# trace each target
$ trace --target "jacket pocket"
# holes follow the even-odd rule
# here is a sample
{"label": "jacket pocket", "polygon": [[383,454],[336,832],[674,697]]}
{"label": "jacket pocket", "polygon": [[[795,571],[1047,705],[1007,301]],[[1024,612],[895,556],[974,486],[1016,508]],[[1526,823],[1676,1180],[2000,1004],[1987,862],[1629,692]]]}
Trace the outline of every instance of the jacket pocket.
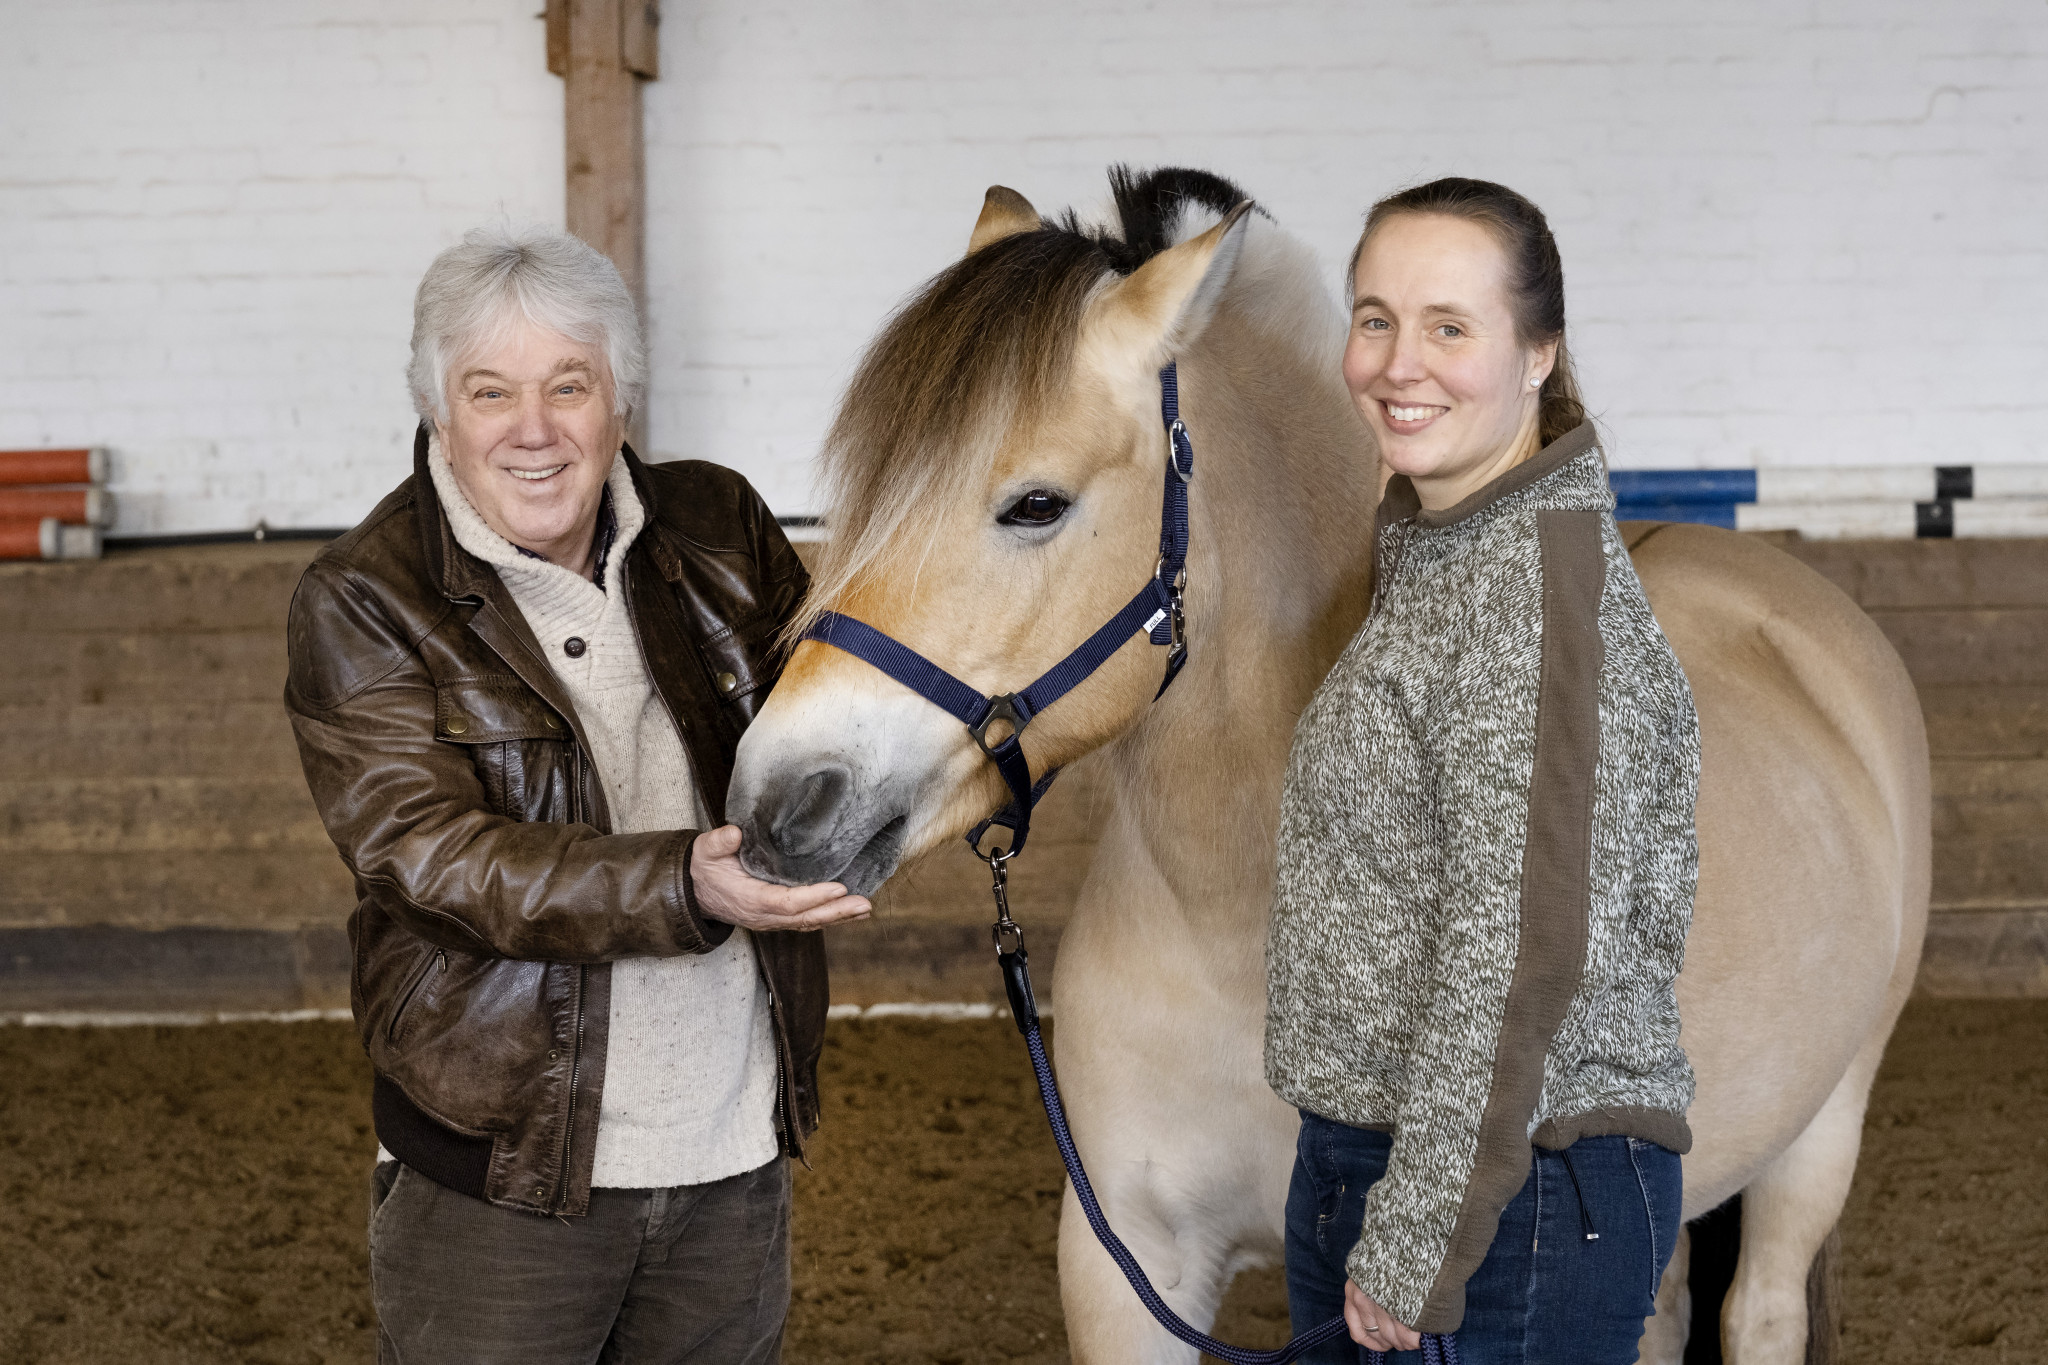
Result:
{"label": "jacket pocket", "polygon": [[468,749],[490,808],[497,814],[525,822],[568,822],[576,820],[574,738],[570,722],[517,679],[466,679],[437,685],[435,738]]}
{"label": "jacket pocket", "polygon": [[430,978],[437,978],[446,971],[447,959],[445,950],[435,949],[424,961],[401,992],[388,1029],[390,1039],[395,1045],[403,1039],[409,1019],[416,1017],[412,1008],[416,1001],[432,995],[437,981],[430,982]]}

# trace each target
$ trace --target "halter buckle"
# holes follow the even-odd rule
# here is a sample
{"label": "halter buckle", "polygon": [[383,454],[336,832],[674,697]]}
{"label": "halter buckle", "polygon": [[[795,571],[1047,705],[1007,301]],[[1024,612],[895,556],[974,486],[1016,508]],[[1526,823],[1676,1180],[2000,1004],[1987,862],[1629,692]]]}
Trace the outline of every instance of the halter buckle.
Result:
{"label": "halter buckle", "polygon": [[[1193,456],[1192,448],[1185,425],[1179,418],[1175,418],[1168,429],[1168,468],[1184,483],[1191,483]],[[1185,447],[1187,451],[1187,465],[1183,468],[1181,451]]]}
{"label": "halter buckle", "polygon": [[[991,698],[988,710],[977,723],[968,727],[970,733],[985,755],[994,761],[996,748],[1009,739],[1020,738],[1032,718],[1016,694],[1003,694]],[[989,726],[998,721],[1007,721],[1011,728],[1011,735],[991,746],[986,737]]]}

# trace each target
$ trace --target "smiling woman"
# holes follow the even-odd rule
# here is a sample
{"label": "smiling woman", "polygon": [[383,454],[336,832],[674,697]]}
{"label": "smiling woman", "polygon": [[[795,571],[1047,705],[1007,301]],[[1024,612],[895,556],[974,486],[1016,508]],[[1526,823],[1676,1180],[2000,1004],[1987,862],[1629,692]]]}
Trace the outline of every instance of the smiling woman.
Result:
{"label": "smiling woman", "polygon": [[[1289,1295],[1297,1327],[1343,1311],[1358,1347],[1413,1351],[1420,1333],[1457,1333],[1468,1358],[1632,1362],[1677,1233],[1694,1074],[1680,1043],[1675,988],[1695,898],[1699,731],[1688,681],[1652,613],[1616,526],[1594,430],[1585,420],[1564,347],[1563,272],[1546,222],[1532,203],[1499,184],[1443,179],[1375,205],[1354,258],[1344,380],[1392,473],[1378,515],[1378,580],[1368,621],[1301,715],[1284,791],[1269,957],[1267,1079],[1303,1118],[1286,1219]],[[1348,1342],[1308,1359],[1356,1360]]]}
{"label": "smiling woman", "polygon": [[1540,210],[1517,193],[1489,182],[1448,178],[1393,195],[1374,206],[1351,262],[1353,324],[1344,362],[1344,376],[1362,415],[1378,437],[1385,465],[1413,480],[1424,508],[1445,508],[1579,427],[1587,419],[1565,341],[1563,270],[1554,239]]}

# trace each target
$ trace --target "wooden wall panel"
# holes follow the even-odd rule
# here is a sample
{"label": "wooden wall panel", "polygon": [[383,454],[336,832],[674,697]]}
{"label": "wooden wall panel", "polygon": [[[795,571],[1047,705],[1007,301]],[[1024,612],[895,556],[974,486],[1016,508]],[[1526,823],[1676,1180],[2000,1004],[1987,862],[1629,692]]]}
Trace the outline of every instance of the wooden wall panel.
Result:
{"label": "wooden wall panel", "polygon": [[[317,545],[286,543],[124,552],[94,564],[0,565],[0,719],[15,738],[0,769],[0,929],[23,935],[14,973],[0,980],[0,1014],[35,1001],[126,1000],[143,1009],[161,976],[133,967],[151,952],[231,952],[210,982],[261,960],[268,975],[222,1001],[270,999],[282,990],[272,963],[299,960],[246,936],[338,935],[353,901],[348,879],[316,819],[279,700],[284,666],[282,627],[292,588]],[[2048,681],[2048,641],[2019,629],[2048,610],[2048,542],[1820,544],[1794,542],[1787,547],[1853,592],[1902,643],[1918,675],[1934,754],[1935,912],[1920,988],[1940,994],[2048,994]],[[987,871],[964,847],[948,844],[883,889],[873,922],[828,935],[841,1000],[994,999],[999,988],[989,967]],[[1084,762],[1066,774],[1042,808],[1028,869],[1020,869],[1012,897],[1043,980],[1089,864],[1105,792],[1095,764]],[[97,995],[77,978],[86,934],[119,930],[121,975]],[[53,964],[47,990],[36,996],[34,962]],[[332,1004],[331,982],[306,995]]]}

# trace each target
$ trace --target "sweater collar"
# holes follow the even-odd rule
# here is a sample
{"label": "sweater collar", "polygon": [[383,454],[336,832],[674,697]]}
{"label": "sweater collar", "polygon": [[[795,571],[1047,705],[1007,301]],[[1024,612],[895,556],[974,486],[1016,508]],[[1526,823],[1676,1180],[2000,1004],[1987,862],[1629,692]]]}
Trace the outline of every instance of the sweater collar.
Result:
{"label": "sweater collar", "polygon": [[451,596],[470,594],[457,591],[490,569],[543,579],[559,574],[578,583],[591,582],[601,591],[618,577],[619,565],[647,520],[629,464],[631,454],[623,449],[615,456],[602,489],[594,549],[596,564],[593,580],[586,580],[536,553],[508,541],[490,528],[466,497],[440,449],[437,439],[423,427],[421,434],[426,480],[436,496],[428,500],[439,514],[445,582]]}
{"label": "sweater collar", "polygon": [[[1438,529],[1454,525],[1535,484],[1565,468],[1597,445],[1597,431],[1589,420],[1549,444],[1532,457],[1511,468],[1449,508],[1433,511],[1422,508],[1411,481],[1406,475],[1394,475],[1386,487],[1376,521],[1380,528],[1412,517],[1419,527]],[[1599,490],[1605,506],[1604,484]]]}

